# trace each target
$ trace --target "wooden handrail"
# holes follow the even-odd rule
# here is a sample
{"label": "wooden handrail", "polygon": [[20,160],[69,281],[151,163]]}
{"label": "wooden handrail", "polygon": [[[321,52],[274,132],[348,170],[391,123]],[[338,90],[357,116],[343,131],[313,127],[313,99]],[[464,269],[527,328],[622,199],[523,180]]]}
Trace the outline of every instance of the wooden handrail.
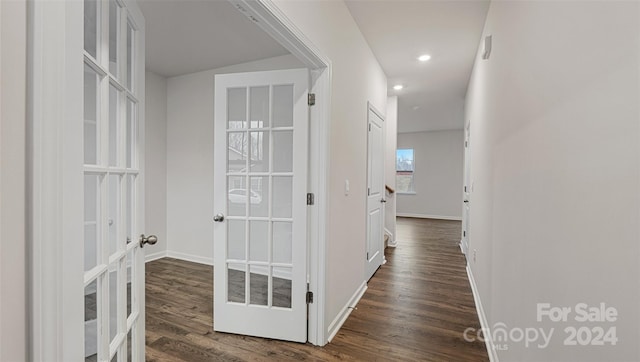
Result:
{"label": "wooden handrail", "polygon": [[391,194],[395,193],[395,190],[389,186],[387,185],[385,185],[385,189]]}

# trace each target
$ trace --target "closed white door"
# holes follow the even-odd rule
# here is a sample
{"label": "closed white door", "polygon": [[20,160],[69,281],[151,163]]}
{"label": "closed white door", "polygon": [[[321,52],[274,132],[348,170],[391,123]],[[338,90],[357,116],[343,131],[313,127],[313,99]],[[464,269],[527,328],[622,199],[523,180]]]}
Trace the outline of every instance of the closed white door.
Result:
{"label": "closed white door", "polygon": [[461,247],[464,254],[468,256],[469,234],[470,201],[471,193],[470,158],[470,150],[469,146],[470,136],[470,126],[468,123],[465,129],[464,152],[464,174],[463,197],[463,215],[462,232]]}
{"label": "closed white door", "polygon": [[224,332],[302,342],[307,341],[307,241],[306,214],[308,131],[308,69],[215,75],[215,87],[214,214],[214,330]]}
{"label": "closed white door", "polygon": [[386,201],[384,195],[384,119],[369,105],[368,116],[368,177],[367,200],[367,229],[365,275],[367,280],[370,279],[383,262],[384,258],[384,234],[383,230],[384,226],[384,204]]}
{"label": "closed white door", "polygon": [[[77,225],[84,228],[84,240],[77,240],[77,247],[84,249],[83,286],[83,293],[68,293],[83,297],[84,310],[77,311],[84,314],[84,328],[71,330],[84,330],[84,336],[63,335],[78,341],[77,348],[84,348],[85,361],[144,361],[144,282],[144,255],[140,236],[143,232],[143,154],[144,64],[144,19],[134,3],[111,0],[84,0],[84,51],[78,48],[77,57],[83,60],[83,102],[78,102],[83,108],[83,122],[77,126],[82,127],[84,156],[83,175],[65,175],[84,178],[84,190],[78,193],[83,196],[84,220],[76,220]],[[152,236],[142,241],[155,243]],[[71,275],[64,275],[70,279],[76,278]]]}

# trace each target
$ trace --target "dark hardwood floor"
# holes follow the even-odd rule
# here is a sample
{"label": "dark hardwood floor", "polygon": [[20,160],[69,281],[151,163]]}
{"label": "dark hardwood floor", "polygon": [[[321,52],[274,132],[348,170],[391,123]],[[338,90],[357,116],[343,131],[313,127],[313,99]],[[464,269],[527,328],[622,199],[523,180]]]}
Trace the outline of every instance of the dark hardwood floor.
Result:
{"label": "dark hardwood floor", "polygon": [[166,258],[148,263],[146,267],[146,355],[148,361],[258,361],[305,360],[328,361],[334,360],[367,361],[489,361],[483,342],[468,343],[463,338],[463,332],[468,327],[480,328],[470,287],[466,275],[464,258],[459,249],[460,222],[435,220],[398,218],[398,247],[386,249],[388,263],[382,266],[369,282],[369,288],[351,315],[331,343],[323,347],[214,332],[212,328],[213,290],[213,269],[209,266]]}

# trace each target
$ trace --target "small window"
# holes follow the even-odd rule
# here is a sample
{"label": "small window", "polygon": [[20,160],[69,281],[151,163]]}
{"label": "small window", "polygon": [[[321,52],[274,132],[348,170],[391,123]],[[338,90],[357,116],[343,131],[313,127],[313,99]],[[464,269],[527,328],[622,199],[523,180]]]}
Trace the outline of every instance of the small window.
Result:
{"label": "small window", "polygon": [[414,149],[397,149],[396,158],[396,187],[398,193],[415,193],[414,184],[414,173],[415,169],[414,160]]}

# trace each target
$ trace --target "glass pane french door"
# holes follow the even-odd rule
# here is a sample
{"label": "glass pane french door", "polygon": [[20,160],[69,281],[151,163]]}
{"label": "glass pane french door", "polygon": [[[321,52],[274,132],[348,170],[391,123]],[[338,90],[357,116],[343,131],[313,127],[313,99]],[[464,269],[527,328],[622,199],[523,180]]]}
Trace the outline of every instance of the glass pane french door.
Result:
{"label": "glass pane french door", "polygon": [[215,161],[214,208],[216,213],[214,233],[214,330],[302,342],[306,341],[306,201],[308,118],[307,93],[308,73],[306,69],[221,75],[215,77]]}
{"label": "glass pane french door", "polygon": [[141,361],[145,353],[135,347],[144,345],[138,330],[144,328],[143,309],[139,285],[144,282],[141,250],[137,237],[140,233],[142,184],[139,158],[140,128],[140,102],[136,79],[139,79],[138,68],[135,64],[141,35],[139,26],[143,21],[119,0],[84,0],[84,52],[81,56],[84,60],[84,192],[84,355],[86,361]]}

